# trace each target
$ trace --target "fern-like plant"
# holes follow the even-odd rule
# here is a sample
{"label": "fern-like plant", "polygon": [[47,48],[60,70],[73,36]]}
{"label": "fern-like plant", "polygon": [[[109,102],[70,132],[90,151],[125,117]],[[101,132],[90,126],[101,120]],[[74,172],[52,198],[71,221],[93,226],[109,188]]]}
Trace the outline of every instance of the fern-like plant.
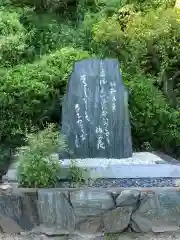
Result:
{"label": "fern-like plant", "polygon": [[60,173],[60,163],[57,155],[52,154],[67,150],[67,147],[64,138],[60,136],[58,131],[56,131],[54,124],[50,124],[47,128],[41,131],[36,134],[32,134],[28,135],[26,139],[28,144],[27,148],[22,149],[19,151],[18,162],[19,160],[18,169],[18,179],[20,186],[25,187],[33,188],[34,187],[43,188],[54,187],[57,180],[57,178]]}

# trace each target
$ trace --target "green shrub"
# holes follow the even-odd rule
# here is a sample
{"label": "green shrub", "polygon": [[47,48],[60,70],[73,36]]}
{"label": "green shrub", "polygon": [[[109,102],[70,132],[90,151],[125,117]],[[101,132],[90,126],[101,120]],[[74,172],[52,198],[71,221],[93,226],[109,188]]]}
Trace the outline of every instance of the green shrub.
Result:
{"label": "green shrub", "polygon": [[158,9],[155,11],[151,9],[145,16],[141,15],[140,16],[136,16],[128,23],[127,30],[128,46],[129,52],[132,57],[129,56],[129,60],[132,64],[137,66],[141,68],[147,75],[153,76],[153,80],[158,87],[164,94],[168,98],[170,105],[176,108],[178,104],[177,93],[179,80],[178,75],[175,77],[180,70],[179,65],[179,58],[180,50],[179,46],[180,32],[180,18],[178,13],[173,9],[165,9],[167,10]]}
{"label": "green shrub", "polygon": [[16,7],[25,7],[27,6],[35,8],[36,11],[42,12],[46,11],[50,11],[50,12],[57,9],[58,7],[63,6],[61,7],[66,6],[66,5],[69,1],[72,2],[72,0],[43,0],[45,1],[37,0],[1,0],[0,3],[3,5],[8,5]]}
{"label": "green shrub", "polygon": [[0,12],[0,66],[9,67],[11,67],[17,64],[21,61],[23,55],[27,47],[26,41],[27,35],[27,33],[24,27],[20,22],[20,13],[18,12],[11,11],[1,7]]}
{"label": "green shrub", "polygon": [[61,37],[62,33],[61,28],[61,23],[58,24],[57,20],[57,16],[54,14],[49,13],[48,16],[46,14],[42,14],[40,15],[29,9],[29,11],[27,11],[21,16],[21,20],[24,25],[24,26],[28,32],[30,32],[27,39],[28,45],[29,45],[31,50],[34,57],[36,57],[39,55],[46,54],[53,50],[57,49],[58,47],[62,46],[61,41]]}
{"label": "green shrub", "polygon": [[130,94],[129,99],[129,106],[131,114],[131,122],[134,148],[139,150],[143,149],[144,143],[148,143],[154,149],[158,149],[166,152],[173,153],[178,155],[178,149],[180,142],[180,116],[179,112],[170,107],[163,96],[162,93],[155,88],[152,83],[152,80],[148,80],[147,78],[142,75],[138,75],[133,78],[129,74],[125,74],[125,79],[126,85],[129,90]]}
{"label": "green shrub", "polygon": [[101,45],[103,50],[106,55],[117,57],[128,69],[132,74],[142,72],[149,78],[151,75],[151,79],[167,98],[170,104],[176,109],[179,104],[179,71],[180,73],[179,63],[180,47],[179,49],[180,29],[179,13],[174,9],[165,9],[159,8],[155,10],[151,8],[147,13],[133,11],[132,7],[126,5],[126,17],[120,18],[123,9],[118,13],[109,18],[105,17],[95,24],[92,29],[94,41]]}
{"label": "green shrub", "polygon": [[95,14],[87,13],[85,15],[83,21],[76,25],[70,21],[61,19],[56,15],[51,13],[47,14],[42,14],[40,15],[29,10],[29,13],[25,13],[22,19],[23,24],[30,33],[27,41],[29,45],[33,51],[33,55],[37,57],[39,55],[46,54],[50,52],[67,46],[67,42],[70,47],[80,48],[86,50],[92,50],[91,41],[92,37],[91,36],[91,31],[92,25],[96,22],[96,18]]}
{"label": "green shrub", "polygon": [[9,136],[10,138],[14,135],[21,134],[22,130],[29,126],[44,122],[49,119],[52,113],[58,109],[55,109],[57,102],[60,107],[60,95],[63,95],[66,85],[67,79],[72,69],[74,61],[89,57],[88,53],[80,50],[76,50],[72,48],[64,48],[48,55],[42,57],[40,61],[34,62],[33,64],[21,65],[8,71],[0,71],[0,92],[1,112],[0,125],[1,123],[0,139]]}
{"label": "green shrub", "polygon": [[160,7],[164,9],[168,8],[169,7],[173,7],[175,3],[175,0],[130,0],[130,2],[134,4],[135,6],[136,4],[136,8],[142,11],[149,11],[149,9],[156,9]]}
{"label": "green shrub", "polygon": [[63,138],[59,136],[59,132],[55,130],[55,126],[51,124],[46,128],[42,131],[35,134],[31,134],[27,136],[26,140],[27,144],[27,148],[23,148],[19,153],[18,159],[18,179],[20,186],[25,187],[53,187],[55,184],[60,173],[60,164],[58,158],[52,156],[52,154],[58,152],[67,150],[66,144]]}
{"label": "green shrub", "polygon": [[[0,72],[0,97],[1,107],[0,111],[1,115],[0,122],[1,127],[0,134],[0,143],[9,147],[7,148],[13,149],[23,143],[23,138],[25,129],[30,129],[32,125],[42,127],[44,122],[55,120],[59,121],[60,115],[60,98],[64,93],[66,87],[66,83],[69,75],[72,70],[72,67],[75,61],[85,58],[89,56],[87,52],[71,48],[64,48],[48,55],[42,57],[40,61],[37,61],[32,64],[21,65],[7,71],[2,69]],[[3,157],[0,161],[4,161]]]}

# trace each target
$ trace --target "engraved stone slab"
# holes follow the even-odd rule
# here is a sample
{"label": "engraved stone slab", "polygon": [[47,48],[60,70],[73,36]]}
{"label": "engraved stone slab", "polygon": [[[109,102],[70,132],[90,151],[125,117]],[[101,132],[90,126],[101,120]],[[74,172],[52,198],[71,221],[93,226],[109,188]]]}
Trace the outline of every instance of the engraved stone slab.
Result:
{"label": "engraved stone slab", "polygon": [[[71,74],[66,94],[64,98],[62,116],[62,133],[66,136],[69,149],[72,154],[71,158],[94,158],[98,157],[103,158],[114,158],[118,159],[123,158],[127,158],[132,156],[132,146],[130,130],[128,107],[128,96],[127,91],[123,83],[118,61],[114,59],[99,60],[91,59],[89,60],[85,60],[75,63],[73,73]],[[63,158],[69,158],[66,154]]]}

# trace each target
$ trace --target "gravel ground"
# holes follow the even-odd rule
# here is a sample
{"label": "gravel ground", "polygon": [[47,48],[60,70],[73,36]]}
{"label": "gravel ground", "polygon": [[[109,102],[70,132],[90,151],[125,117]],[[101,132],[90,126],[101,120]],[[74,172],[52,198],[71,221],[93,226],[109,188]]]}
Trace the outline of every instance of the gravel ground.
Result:
{"label": "gravel ground", "polygon": [[27,236],[28,235],[23,236],[12,234],[0,234],[0,240],[46,240],[46,238],[44,238],[41,236],[32,236],[34,235],[30,236],[29,235]]}
{"label": "gravel ground", "polygon": [[149,178],[133,179],[127,178],[129,179],[97,179],[93,185],[95,187],[105,187],[103,188],[112,187],[175,187],[177,179],[169,178]]}
{"label": "gravel ground", "polygon": [[[170,178],[134,178],[136,179],[130,178],[125,178],[123,179],[98,179],[94,181],[96,182],[89,183],[89,186],[92,187],[99,187],[103,188],[116,187],[122,187],[126,188],[131,187],[142,187],[140,188],[147,187],[176,187],[178,182],[179,183],[180,183],[180,179]],[[58,187],[67,188],[73,186],[69,183],[71,182],[65,182],[61,181],[57,186]],[[83,184],[79,186],[83,187]]]}
{"label": "gravel ground", "polygon": [[[106,237],[105,236],[105,240],[180,240],[180,233],[174,233],[156,234],[138,234],[130,233],[126,233],[118,236],[117,235],[113,235]],[[0,234],[0,240],[60,240],[63,238],[48,238],[44,236],[24,236],[14,235],[4,234]],[[88,239],[83,239],[86,240]],[[78,238],[77,240],[79,240]]]}
{"label": "gravel ground", "polygon": [[172,233],[156,234],[139,234],[131,233],[133,234],[125,233],[127,234],[123,234],[119,236],[115,235],[112,235],[106,238],[106,240],[180,240],[180,233]]}

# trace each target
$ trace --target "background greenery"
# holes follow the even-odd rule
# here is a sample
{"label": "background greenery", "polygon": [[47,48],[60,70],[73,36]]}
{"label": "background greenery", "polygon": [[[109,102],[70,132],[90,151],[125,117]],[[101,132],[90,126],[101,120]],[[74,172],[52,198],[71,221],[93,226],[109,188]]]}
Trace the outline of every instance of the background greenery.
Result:
{"label": "background greenery", "polygon": [[125,83],[129,90],[131,122],[134,150],[143,150],[148,146],[149,148],[163,151],[176,157],[180,156],[180,12],[174,8],[175,0],[65,0],[0,0],[0,109],[1,113],[0,122],[0,173],[4,172],[11,161],[16,148],[24,144],[25,140],[24,136],[26,132],[30,132],[32,127],[43,129],[46,122],[59,123],[61,109],[60,104],[61,98],[65,91],[67,81],[73,65],[74,61],[90,57],[116,57],[120,61]]}

